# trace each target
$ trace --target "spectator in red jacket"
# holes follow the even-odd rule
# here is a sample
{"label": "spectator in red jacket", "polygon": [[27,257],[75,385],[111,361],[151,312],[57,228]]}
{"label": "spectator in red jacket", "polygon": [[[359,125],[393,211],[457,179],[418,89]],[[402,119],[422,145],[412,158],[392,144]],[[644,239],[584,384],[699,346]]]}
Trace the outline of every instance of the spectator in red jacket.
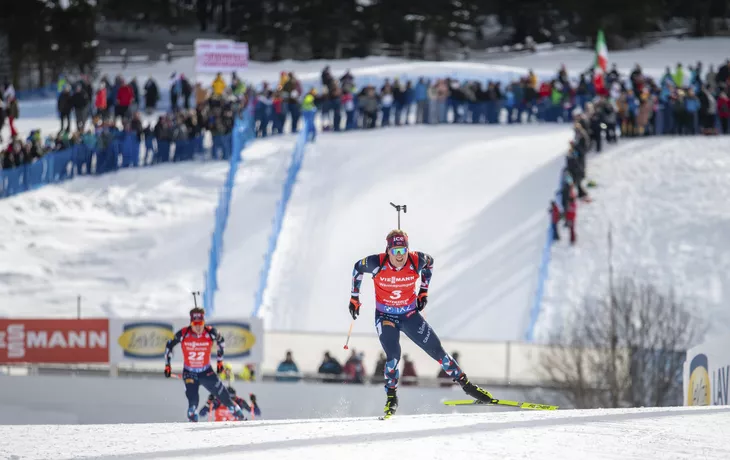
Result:
{"label": "spectator in red jacket", "polygon": [[570,232],[570,239],[571,245],[574,245],[576,241],[575,222],[577,214],[577,203],[575,189],[571,184],[570,188],[569,197],[567,201],[567,205],[565,211],[565,220]]}
{"label": "spectator in red jacket", "polygon": [[723,134],[730,134],[729,128],[730,112],[730,99],[725,92],[721,92],[717,100],[717,111],[720,122],[722,129]]}
{"label": "spectator in red jacket", "polygon": [[96,114],[101,115],[102,119],[106,119],[108,106],[107,105],[108,102],[107,97],[107,91],[106,84],[102,82],[97,92],[96,92],[94,105],[95,105]]}
{"label": "spectator in red jacket", "polygon": [[132,87],[128,84],[122,81],[119,89],[117,93],[117,98],[115,108],[115,118],[120,117],[125,120],[130,116],[129,109],[131,105],[134,100],[134,93]]}

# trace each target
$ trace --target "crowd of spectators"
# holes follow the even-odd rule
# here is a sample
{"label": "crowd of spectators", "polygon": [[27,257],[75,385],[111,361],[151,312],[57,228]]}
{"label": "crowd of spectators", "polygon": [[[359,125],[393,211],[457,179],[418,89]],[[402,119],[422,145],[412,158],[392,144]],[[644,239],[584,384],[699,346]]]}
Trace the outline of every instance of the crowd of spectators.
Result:
{"label": "crowd of spectators", "polygon": [[103,150],[119,135],[134,135],[146,149],[155,151],[158,141],[174,142],[199,138],[206,131],[215,136],[229,134],[233,127],[233,115],[240,106],[253,101],[254,128],[257,138],[299,131],[303,111],[316,110],[321,131],[342,131],[383,128],[412,124],[472,124],[573,123],[576,133],[569,145],[559,193],[549,206],[556,241],[560,239],[559,222],[568,228],[571,245],[577,241],[575,226],[578,200],[590,201],[587,191],[586,155],[593,151],[600,152],[604,142],[614,143],[623,138],[661,135],[730,134],[730,59],[716,67],[711,64],[706,72],[702,62],[686,67],[679,63],[657,80],[644,73],[638,64],[624,76],[615,65],[605,77],[605,88],[595,88],[592,69],[572,78],[564,66],[558,69],[553,78],[540,81],[532,71],[506,85],[498,81],[459,81],[452,78],[420,79],[414,82],[386,78],[380,88],[370,85],[359,88],[351,71],[335,78],[328,65],[321,73],[321,86],[305,88],[293,72],[282,72],[276,83],[262,82],[255,87],[243,81],[234,73],[227,84],[219,73],[208,88],[200,83],[191,84],[184,74],[171,74],[169,83],[170,111],[150,120],[157,111],[161,93],[157,82],[150,77],[141,89],[136,79],[104,76],[94,85],[86,75],[71,83],[64,77],[59,78],[57,108],[61,128],[57,134],[44,137],[34,129],[26,139],[19,138],[14,122],[20,114],[12,85],[5,83],[0,101],[0,141],[6,119],[10,129],[10,143],[0,151],[0,168],[7,169],[35,161],[47,153],[82,144],[93,149]]}
{"label": "crowd of spectators", "polygon": [[[325,352],[321,363],[318,369],[305,372],[301,371],[294,360],[292,352],[288,351],[284,359],[277,367],[275,379],[281,382],[297,382],[306,377],[325,383],[370,384],[383,384],[383,371],[385,364],[385,354],[381,352],[370,373],[366,367],[364,353],[353,349],[344,363],[340,363],[330,352]],[[408,354],[404,354],[401,361],[400,376],[401,385],[409,386],[416,385],[419,377],[414,364]],[[440,379],[440,386],[449,386],[454,384],[453,380],[448,376],[443,369],[430,377]],[[459,359],[459,352],[453,352],[452,356],[457,360]]]}
{"label": "crowd of spectators", "polygon": [[643,73],[639,64],[627,75],[622,75],[615,66],[607,75],[608,94],[598,94],[590,71],[572,78],[562,66],[551,79],[541,81],[532,71],[506,85],[496,81],[458,81],[451,78],[404,81],[386,79],[379,88],[369,85],[358,89],[353,75],[348,71],[336,79],[328,66],[322,71],[320,88],[310,87],[305,94],[302,82],[291,72],[282,72],[279,81],[272,84],[263,81],[253,89],[234,74],[227,84],[219,74],[208,88],[200,83],[192,84],[184,74],[172,74],[168,83],[171,110],[154,120],[149,118],[158,111],[161,95],[158,82],[150,77],[141,88],[136,78],[102,76],[95,84],[84,74],[73,82],[62,75],[58,82],[57,110],[60,128],[57,133],[44,136],[35,129],[23,140],[13,124],[20,114],[12,85],[6,82],[0,100],[0,141],[6,119],[10,129],[10,141],[2,151],[0,166],[6,169],[33,161],[50,152],[81,144],[103,148],[111,133],[135,133],[141,138],[170,140],[190,139],[207,130],[214,134],[228,134],[232,128],[233,104],[254,89],[255,133],[260,137],[297,131],[303,111],[310,100],[317,111],[322,131],[342,131],[414,124],[470,123],[477,124],[548,122],[575,122],[576,111],[592,118],[592,110],[605,111],[611,128],[601,130],[602,136],[614,138],[616,131],[622,137],[674,134],[728,134],[730,115],[728,88],[730,61],[704,72],[702,62],[686,69],[679,63],[658,81]]}
{"label": "crowd of spectators", "polygon": [[32,130],[27,137],[21,138],[13,123],[18,116],[18,103],[11,85],[6,83],[6,89],[0,101],[0,143],[3,139],[3,126],[6,115],[10,122],[10,140],[0,151],[0,169],[8,169],[33,162],[49,153],[81,145],[100,151],[107,149],[112,141],[123,136],[132,135],[149,150],[156,150],[157,141],[173,142],[196,139],[207,131],[213,136],[226,135],[232,131],[234,113],[244,102],[245,94],[240,92],[241,82],[235,75],[231,85],[223,84],[220,74],[209,88],[205,88],[199,83],[192,87],[184,75],[172,74],[170,82],[170,110],[157,116],[160,93],[157,83],[151,78],[147,80],[141,93],[136,77],[127,81],[120,75],[112,80],[104,75],[95,86],[85,74],[72,83],[64,77],[59,78],[56,108],[60,126],[56,134],[43,135],[40,129]]}

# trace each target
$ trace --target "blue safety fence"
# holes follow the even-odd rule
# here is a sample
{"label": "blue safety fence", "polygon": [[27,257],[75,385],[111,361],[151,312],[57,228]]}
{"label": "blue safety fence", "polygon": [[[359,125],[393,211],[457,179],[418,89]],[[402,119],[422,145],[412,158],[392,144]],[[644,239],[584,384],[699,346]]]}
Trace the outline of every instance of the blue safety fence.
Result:
{"label": "blue safety fence", "polygon": [[56,99],[58,96],[57,88],[55,84],[54,84],[43,87],[34,89],[24,90],[16,90],[15,96],[19,101],[28,100],[43,99],[47,99],[51,98]]}
{"label": "blue safety fence", "polygon": [[242,116],[234,118],[234,129],[229,144],[232,148],[230,157],[228,174],[220,192],[219,199],[215,212],[215,222],[209,254],[208,267],[204,274],[205,280],[205,290],[203,296],[203,302],[206,313],[211,316],[215,309],[215,294],[218,289],[218,279],[217,275],[223,248],[223,238],[228,220],[233,189],[239,165],[242,160],[242,150],[254,139],[253,120],[250,110],[244,110]]}
{"label": "blue safety fence", "polygon": [[[529,322],[525,335],[526,342],[534,342],[534,330],[541,311],[544,294],[545,285],[547,280],[551,256],[551,251],[554,235],[552,224],[550,220],[547,231],[547,235],[541,258],[539,269],[537,286],[534,300],[530,311]],[[560,179],[555,197],[556,203],[561,203],[560,199],[563,179],[563,173],[561,169]]]}
{"label": "blue safety fence", "polygon": [[268,284],[268,280],[273,256],[277,246],[286,210],[304,158],[305,147],[310,135],[314,135],[314,123],[315,111],[307,111],[303,113],[304,121],[303,129],[299,131],[286,178],[283,186],[281,198],[277,201],[275,214],[272,223],[272,232],[269,238],[267,251],[264,257],[264,262],[260,274],[260,281],[258,289],[255,295],[255,301],[252,313],[253,317],[257,316],[263,302],[263,297]]}
{"label": "blue safety fence", "polygon": [[72,179],[77,176],[100,175],[126,168],[150,166],[172,162],[191,161],[198,155],[218,155],[226,159],[230,156],[231,135],[213,136],[213,152],[206,151],[202,137],[175,141],[162,141],[151,138],[141,139],[136,133],[116,132],[101,135],[91,139],[89,143],[78,144],[65,149],[48,153],[33,162],[10,169],[0,170],[0,198],[5,198],[39,188],[45,185],[57,183]]}

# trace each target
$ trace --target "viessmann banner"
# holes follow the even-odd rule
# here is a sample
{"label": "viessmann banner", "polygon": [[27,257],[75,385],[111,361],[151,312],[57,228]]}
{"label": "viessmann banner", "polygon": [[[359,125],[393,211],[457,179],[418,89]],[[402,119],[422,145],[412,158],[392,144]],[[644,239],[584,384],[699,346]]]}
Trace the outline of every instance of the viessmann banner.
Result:
{"label": "viessmann banner", "polygon": [[[164,318],[139,320],[111,319],[109,328],[110,338],[110,362],[115,364],[120,363],[158,361],[163,364],[166,343],[183,327],[189,326],[189,318]],[[231,362],[260,364],[263,358],[263,324],[259,318],[218,318],[205,323],[216,328],[225,340],[225,362]],[[173,363],[182,364],[182,348],[178,345],[174,348]],[[216,355],[217,347],[212,347],[212,356]]]}
{"label": "viessmann banner", "polygon": [[107,363],[109,359],[109,320],[105,319],[0,319],[0,364],[41,363],[61,363],[66,364],[87,363]]}

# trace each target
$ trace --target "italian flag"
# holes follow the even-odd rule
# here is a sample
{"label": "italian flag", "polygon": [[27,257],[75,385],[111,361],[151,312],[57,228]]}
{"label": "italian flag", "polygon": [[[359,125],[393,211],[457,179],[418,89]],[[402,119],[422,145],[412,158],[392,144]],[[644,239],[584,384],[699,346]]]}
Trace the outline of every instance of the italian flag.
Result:
{"label": "italian flag", "polygon": [[603,31],[599,29],[596,42],[596,55],[594,71],[594,84],[598,95],[607,95],[608,93],[607,89],[605,86],[605,76],[608,66],[608,52]]}

